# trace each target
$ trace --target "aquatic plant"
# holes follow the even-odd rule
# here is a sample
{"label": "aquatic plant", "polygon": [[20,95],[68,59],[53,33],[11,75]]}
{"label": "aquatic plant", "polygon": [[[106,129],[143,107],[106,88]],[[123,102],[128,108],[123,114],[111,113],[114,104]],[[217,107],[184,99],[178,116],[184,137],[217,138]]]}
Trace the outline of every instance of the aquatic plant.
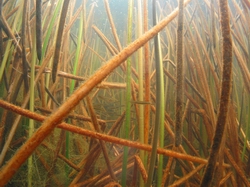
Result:
{"label": "aquatic plant", "polygon": [[[249,0],[207,1],[190,0],[182,1],[154,1],[154,13],[151,12],[151,1],[129,1],[124,0],[114,1],[75,1],[58,0],[44,1],[0,1],[0,117],[0,186],[168,186],[249,186],[250,163],[249,126],[250,81],[249,64]],[[223,18],[226,18],[227,33],[225,35]],[[223,16],[226,11],[229,15]]]}
{"label": "aquatic plant", "polygon": [[[164,145],[164,90],[163,69],[162,58],[161,49],[160,38],[159,34],[157,34],[154,39],[155,60],[156,74],[156,109],[155,124],[153,130],[154,133],[152,139],[152,151],[150,157],[150,164],[149,169],[148,180],[146,186],[150,187],[152,183],[153,178],[153,174],[155,171],[155,167],[157,152],[157,147],[163,147]],[[163,159],[162,155],[159,155],[158,161],[157,174],[157,186],[161,186],[162,174],[163,163]],[[153,5],[152,4],[153,10],[153,24],[156,25],[157,23],[156,5],[156,1],[152,1]]]}
{"label": "aquatic plant", "polygon": [[224,135],[224,131],[225,129],[227,116],[229,108],[230,97],[232,84],[232,41],[230,32],[229,11],[228,7],[227,0],[220,0],[220,12],[221,26],[223,41],[223,69],[222,82],[221,91],[220,104],[217,122],[216,125],[215,133],[211,147],[211,150],[205,172],[200,186],[204,187],[212,185],[211,184],[214,176],[215,166]]}
{"label": "aquatic plant", "polygon": [[[127,62],[126,67],[127,74],[126,75],[126,112],[125,116],[124,137],[125,139],[129,139],[130,128],[131,118],[131,85],[131,58],[128,58],[126,62]],[[123,187],[126,186],[127,176],[127,170],[128,156],[128,152],[129,148],[128,147],[124,147],[123,157],[122,174],[121,184]],[[134,1],[130,0],[128,6],[128,32],[127,41],[129,44],[132,40],[132,24],[133,2]]]}

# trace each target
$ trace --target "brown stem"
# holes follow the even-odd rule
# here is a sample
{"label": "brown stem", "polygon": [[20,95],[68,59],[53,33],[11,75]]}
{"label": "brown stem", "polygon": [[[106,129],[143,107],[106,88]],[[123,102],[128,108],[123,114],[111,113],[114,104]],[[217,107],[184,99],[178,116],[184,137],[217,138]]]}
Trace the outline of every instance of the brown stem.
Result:
{"label": "brown stem", "polygon": [[[91,122],[91,118],[89,117],[85,117],[85,116],[73,113],[71,115],[70,113],[68,117],[74,119],[85,121],[87,121]],[[35,106],[35,110],[36,109],[44,113],[51,114],[52,112],[52,110],[43,108],[38,106]],[[105,124],[106,122],[104,120],[98,119],[98,122],[102,124]]]}
{"label": "brown stem", "polygon": [[147,180],[148,176],[145,168],[140,157],[136,155],[135,156],[135,160],[137,165],[139,169],[141,174],[144,181],[145,183]]}
{"label": "brown stem", "polygon": [[28,83],[28,70],[26,54],[25,45],[26,47],[25,43],[26,39],[26,34],[27,18],[27,9],[28,1],[25,1],[23,5],[23,11],[22,28],[22,61],[23,71],[23,75],[24,83],[25,93],[27,93],[29,88]]}
{"label": "brown stem", "polygon": [[233,44],[233,51],[236,58],[241,71],[242,76],[245,84],[246,90],[247,88],[248,93],[250,93],[250,72],[246,64],[246,63],[243,58],[240,54],[240,53],[237,47]]}
{"label": "brown stem", "polygon": [[[87,163],[87,162],[90,158],[91,156],[93,159],[93,156],[95,153],[100,151],[100,147],[99,144],[95,144],[91,149],[86,157],[77,164],[78,169],[79,168],[83,168],[83,165]],[[72,171],[69,175],[70,178],[76,174],[76,171]],[[73,183],[77,182],[78,178],[76,181],[74,178],[75,182],[73,180],[72,183]],[[79,170],[82,171],[82,170],[83,169]]]}
{"label": "brown stem", "polygon": [[164,171],[163,172],[162,186],[164,186],[166,184],[168,176],[170,175],[170,171],[172,163],[173,163],[174,159],[173,157],[170,157],[167,164],[166,163],[166,167]]}
{"label": "brown stem", "polygon": [[122,48],[119,40],[117,34],[115,26],[113,20],[110,10],[110,8],[107,0],[104,0],[106,12],[107,12],[109,20],[113,34],[114,37],[119,50],[120,52],[122,49]]}
{"label": "brown stem", "polygon": [[105,44],[109,50],[112,55],[118,54],[118,51],[113,45],[106,37],[97,27],[93,25],[92,27],[95,31]]}
{"label": "brown stem", "polygon": [[173,182],[175,183],[171,185],[168,187],[172,187],[179,186],[186,181],[191,177],[194,175],[200,170],[204,167],[204,164],[199,165],[196,169],[193,170],[189,173],[180,179],[175,182]]}
{"label": "brown stem", "polygon": [[176,89],[175,118],[175,146],[178,147],[182,142],[182,135],[183,127],[182,123],[183,107],[183,86],[184,82],[183,63],[183,0],[179,0],[179,13],[178,17],[177,36],[177,51],[176,53],[177,57],[176,80]]}
{"label": "brown stem", "polygon": [[[109,174],[108,176],[103,177],[101,180],[97,181],[97,183],[93,186],[96,187],[103,186],[109,182],[107,181],[111,181]],[[130,162],[127,166],[127,170],[133,167],[134,165],[133,161],[131,164]],[[115,171],[116,176],[117,175],[121,173],[122,172],[122,168],[121,168]],[[78,186],[75,187],[81,187],[82,185]],[[88,187],[90,187],[89,185]]]}
{"label": "brown stem", "polygon": [[250,184],[247,177],[246,176],[243,171],[240,167],[235,161],[233,157],[231,155],[227,149],[224,150],[224,151],[227,157],[233,166],[236,171],[243,181],[247,187],[249,187],[250,185]]}
{"label": "brown stem", "polygon": [[68,164],[68,166],[69,166],[79,172],[80,170],[81,172],[81,169],[68,159],[66,157],[59,153],[58,155],[58,159],[59,158],[64,161],[64,162]]}
{"label": "brown stem", "polygon": [[[41,163],[45,169],[49,172],[50,170],[50,168],[48,164],[44,158],[43,157],[41,153],[37,150],[35,152]],[[51,177],[56,184],[57,186],[61,186],[62,184],[59,180],[55,175],[52,175]]]}
{"label": "brown stem", "polygon": [[58,65],[58,64],[60,60],[60,56],[62,41],[63,41],[62,38],[65,24],[66,18],[68,7],[70,1],[66,0],[64,0],[63,7],[62,7],[60,20],[58,30],[56,42],[56,47],[54,55],[53,63],[52,74],[52,78],[53,82],[55,82],[57,73]]}
{"label": "brown stem", "polygon": [[250,1],[248,0],[243,0],[247,7],[250,9]]}
{"label": "brown stem", "polygon": [[98,147],[98,150],[92,153],[91,156],[89,153],[87,160],[86,158],[86,162],[83,168],[77,175],[73,180],[69,186],[72,187],[79,181],[80,181],[82,177],[84,177],[91,168],[91,166],[97,159],[100,155],[101,151]]}
{"label": "brown stem", "polygon": [[[82,183],[80,184],[88,187],[90,187],[94,186],[94,184],[98,182],[102,178],[108,174],[108,170],[106,169],[104,170],[98,175],[90,179],[88,179]],[[117,167],[121,167],[122,159],[121,161],[123,154],[121,154],[117,156],[115,160],[112,164],[113,166],[113,170],[115,170],[119,168]]]}
{"label": "brown stem", "polygon": [[220,0],[220,8],[221,28],[223,40],[223,72],[220,101],[219,112],[217,121],[216,126],[215,134],[213,140],[211,148],[211,152],[209,157],[208,164],[205,170],[202,181],[200,185],[202,187],[209,187],[212,183],[214,175],[217,157],[218,157],[220,148],[221,147],[222,139],[227,120],[226,121],[229,107],[229,103],[231,91],[232,83],[232,41],[230,31],[230,22],[229,15],[228,4],[227,0]]}
{"label": "brown stem", "polygon": [[[113,171],[109,158],[107,149],[104,141],[100,140],[99,140],[101,148],[102,148],[103,153],[107,166],[109,170],[110,175],[115,181],[116,179],[116,178]],[[91,116],[92,122],[94,126],[96,132],[100,133],[101,131],[99,127],[99,126],[95,112],[93,107],[92,102],[89,96],[87,96],[87,101],[89,109],[90,114]]]}
{"label": "brown stem", "polygon": [[7,21],[6,20],[5,16],[2,14],[0,16],[0,24],[3,29],[8,37],[12,39],[14,43],[17,47],[17,51],[21,54],[22,54],[22,48],[20,46],[18,41],[12,31]]}
{"label": "brown stem", "polygon": [[42,57],[42,0],[36,0],[36,41],[37,57],[39,61],[40,61]]}
{"label": "brown stem", "polygon": [[[65,131],[63,130],[61,130],[60,135],[58,139],[58,140],[53,156],[53,158],[50,169],[47,174],[48,179],[52,174],[53,177],[54,173],[54,172],[56,165],[59,153],[60,153],[61,146],[63,142],[64,138],[63,138],[65,135]],[[46,186],[50,186],[49,185],[51,181],[49,180],[46,181]]]}
{"label": "brown stem", "polygon": [[65,24],[65,33],[68,33],[69,31],[72,27],[72,26],[75,22],[79,16],[83,8],[83,5],[81,5],[76,11],[72,17],[67,24],[66,26]]}
{"label": "brown stem", "polygon": [[212,21],[211,26],[212,35],[213,43],[213,47],[216,48],[216,39],[215,24],[215,18],[214,3],[215,5],[214,0],[211,0],[210,4],[211,14],[211,23]]}

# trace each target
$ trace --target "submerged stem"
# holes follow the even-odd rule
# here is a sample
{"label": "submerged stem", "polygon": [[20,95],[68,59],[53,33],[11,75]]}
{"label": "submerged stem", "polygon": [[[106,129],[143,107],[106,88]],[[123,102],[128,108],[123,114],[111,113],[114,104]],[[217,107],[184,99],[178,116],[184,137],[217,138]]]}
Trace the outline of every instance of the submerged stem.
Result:
{"label": "submerged stem", "polygon": [[[150,163],[149,169],[148,180],[146,186],[150,187],[153,179],[153,176],[155,165],[157,153],[157,144],[159,140],[159,146],[163,148],[164,136],[164,89],[163,70],[162,57],[161,53],[160,40],[159,34],[157,34],[154,39],[155,58],[156,74],[156,113],[154,131],[152,145],[152,149]],[[162,155],[159,156],[158,167],[158,175],[157,186],[161,186],[162,176],[163,163],[163,159]],[[156,25],[157,23],[156,4],[156,0],[154,0],[153,3],[153,24]]]}
{"label": "submerged stem", "polygon": [[[127,60],[127,66],[126,71],[127,69],[126,80],[126,105],[125,124],[125,139],[129,139],[130,124],[131,120],[131,114],[130,116],[131,110],[131,60],[129,57]],[[124,149],[123,157],[122,174],[122,179],[121,183],[123,187],[126,187],[127,166],[128,160],[128,147],[125,146]],[[133,1],[131,0],[129,1],[128,12],[128,43],[130,43],[132,39],[132,19]]]}
{"label": "submerged stem", "polygon": [[203,187],[208,187],[211,185],[214,175],[216,161],[218,156],[226,124],[227,114],[228,113],[230,97],[232,84],[232,41],[230,31],[230,23],[228,5],[228,0],[220,0],[220,10],[221,28],[223,40],[223,69],[222,86],[220,100],[219,112],[216,127],[215,133],[211,147],[211,151],[206,169],[200,186]]}
{"label": "submerged stem", "polygon": [[60,58],[60,54],[62,42],[63,41],[62,38],[65,24],[67,12],[69,4],[70,1],[66,0],[64,0],[63,6],[61,11],[61,15],[59,25],[57,36],[56,43],[56,48],[54,56],[53,65],[52,74],[52,78],[53,82],[55,82],[57,74],[58,62],[59,64]]}
{"label": "submerged stem", "polygon": [[183,0],[179,0],[179,14],[178,18],[177,35],[177,53],[176,51],[177,60],[176,77],[177,75],[176,88],[176,106],[175,111],[176,115],[175,120],[175,146],[178,147],[182,142],[182,136],[183,126],[182,122],[183,108],[183,90],[184,92],[183,85],[184,81],[183,64]]}

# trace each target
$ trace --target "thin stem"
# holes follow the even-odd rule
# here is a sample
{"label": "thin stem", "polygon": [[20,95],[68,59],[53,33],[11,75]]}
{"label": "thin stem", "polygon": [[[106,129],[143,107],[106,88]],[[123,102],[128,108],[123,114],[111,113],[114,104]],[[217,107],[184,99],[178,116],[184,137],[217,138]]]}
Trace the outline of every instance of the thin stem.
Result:
{"label": "thin stem", "polygon": [[[116,178],[114,174],[114,172],[111,165],[108,155],[108,152],[104,141],[100,140],[99,140],[101,148],[102,148],[103,153],[109,172],[111,177],[115,180],[116,180]],[[99,126],[95,112],[93,107],[92,102],[89,96],[87,96],[87,101],[91,117],[93,125],[94,125],[95,131],[100,133],[101,131],[99,127]]]}
{"label": "thin stem", "polygon": [[60,9],[61,5],[63,1],[64,0],[59,0],[54,11],[54,13],[52,17],[48,28],[44,39],[42,50],[42,58],[43,58],[47,49],[51,33],[54,26],[55,21],[58,13]]}
{"label": "thin stem", "polygon": [[[150,102],[150,72],[149,55],[149,43],[147,42],[144,47],[144,59],[145,63],[144,67],[145,85],[145,102]],[[146,105],[144,109],[144,141],[147,145],[148,141],[149,131],[150,113],[150,105]],[[148,1],[146,0],[143,1],[144,7],[144,31],[145,33],[148,29]]]}
{"label": "thin stem", "polygon": [[[139,88],[138,93],[138,101],[143,101],[144,95],[143,76],[143,52],[142,48],[139,48],[137,53],[138,55],[138,76],[139,74],[138,83]],[[142,143],[144,143],[144,105],[140,104],[139,107],[139,116],[138,120],[139,132],[139,141]],[[142,34],[142,2],[141,0],[137,0],[138,9],[138,13],[137,18],[138,18],[137,27],[137,32],[139,38]],[[143,164],[145,164],[145,154],[141,149],[139,154]],[[142,178],[141,176],[139,186],[144,186],[144,182]]]}
{"label": "thin stem", "polygon": [[[122,49],[122,48],[119,40],[117,34],[115,26],[113,20],[110,10],[108,0],[104,0],[105,6],[105,8],[107,12],[111,27],[113,34],[114,37],[119,50],[120,52]],[[128,16],[129,18],[129,15]]]}
{"label": "thin stem", "polygon": [[177,55],[176,53],[177,58],[177,62],[176,75],[177,79],[176,84],[176,96],[175,119],[175,146],[178,147],[182,142],[182,136],[183,126],[182,122],[183,108],[183,102],[184,104],[183,97],[183,93],[184,89],[183,88],[184,82],[183,63],[183,0],[179,0],[179,14],[178,18],[177,35]]}
{"label": "thin stem", "polygon": [[62,41],[63,41],[62,39],[64,28],[65,25],[67,12],[69,4],[70,1],[66,0],[64,0],[63,7],[62,7],[60,20],[58,30],[56,42],[56,47],[54,56],[53,65],[52,74],[52,78],[53,82],[55,82],[57,74],[58,64],[60,60],[60,56]]}
{"label": "thin stem", "polygon": [[[129,57],[127,60],[127,64],[126,71],[127,69],[126,80],[126,105],[125,124],[125,128],[124,126],[125,132],[125,139],[129,139],[130,126],[131,120],[131,60]],[[123,187],[126,187],[127,170],[128,156],[128,147],[124,147],[123,159],[122,172],[122,179],[121,183]],[[132,40],[132,19],[133,1],[131,0],[129,1],[128,10],[128,34],[127,39],[128,37],[128,42],[129,44]]]}
{"label": "thin stem", "polygon": [[29,88],[28,81],[28,71],[27,62],[25,46],[26,46],[25,44],[26,38],[26,34],[27,18],[27,13],[28,1],[24,1],[23,10],[23,14],[22,18],[23,16],[22,25],[22,57],[23,73],[24,84],[25,92],[27,93]]}
{"label": "thin stem", "polygon": [[42,0],[36,0],[36,43],[37,57],[40,62],[41,62],[42,56]]}
{"label": "thin stem", "polygon": [[[148,180],[146,184],[147,187],[150,187],[153,179],[153,175],[155,166],[157,149],[157,144],[159,140],[159,146],[163,148],[164,140],[164,89],[163,70],[162,57],[160,43],[160,39],[159,34],[157,34],[154,39],[155,58],[156,74],[156,95],[157,93],[156,100],[156,114],[155,121],[153,138],[152,145],[152,150],[149,169]],[[163,158],[162,156],[163,155],[159,156],[157,181],[157,186],[161,186],[162,176],[163,162]],[[156,25],[157,23],[156,2],[156,0],[154,0],[153,3],[153,24]]]}

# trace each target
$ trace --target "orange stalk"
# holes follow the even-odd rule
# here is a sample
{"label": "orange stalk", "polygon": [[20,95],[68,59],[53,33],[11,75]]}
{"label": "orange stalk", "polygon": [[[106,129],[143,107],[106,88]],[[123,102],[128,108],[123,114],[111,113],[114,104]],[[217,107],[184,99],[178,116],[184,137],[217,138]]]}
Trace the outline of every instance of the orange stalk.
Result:
{"label": "orange stalk", "polygon": [[[73,133],[79,134],[93,138],[98,139],[100,139],[109,142],[118,144],[135,148],[144,150],[149,152],[153,149],[150,145],[142,144],[141,143],[123,139],[122,138],[118,138],[113,136],[95,132],[90,130],[85,129],[62,122],[62,123],[58,124],[57,127],[62,129],[67,130]],[[14,105],[9,103],[2,100],[0,100],[0,107],[10,110],[19,114],[27,117],[41,122],[48,118],[45,117],[45,116],[38,114]],[[166,156],[173,157],[198,163],[205,164],[207,163],[207,160],[199,157],[191,156],[186,154],[180,153],[174,152],[176,151],[167,150],[162,148],[158,148],[157,151],[158,154],[161,154]],[[227,164],[222,165],[225,167],[231,167]],[[0,173],[0,177],[2,177],[2,170]],[[1,180],[0,183],[1,185]]]}

